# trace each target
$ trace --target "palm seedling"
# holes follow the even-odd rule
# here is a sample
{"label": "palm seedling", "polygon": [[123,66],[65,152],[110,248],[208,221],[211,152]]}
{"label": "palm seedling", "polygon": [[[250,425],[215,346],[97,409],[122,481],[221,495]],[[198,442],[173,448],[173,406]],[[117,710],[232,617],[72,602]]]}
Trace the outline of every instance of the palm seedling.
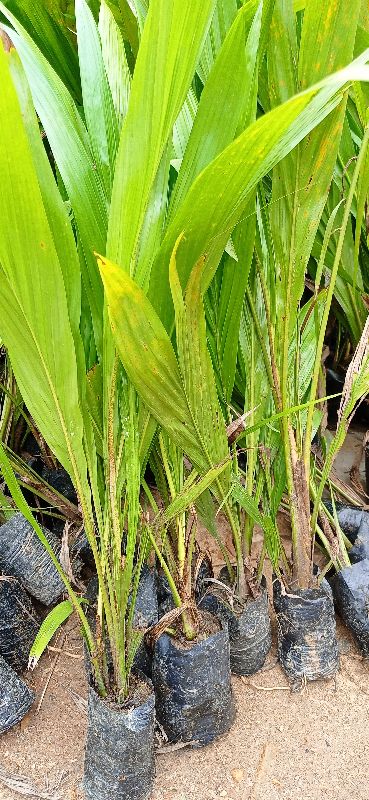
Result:
{"label": "palm seedling", "polygon": [[[183,449],[200,473],[211,464],[225,457],[227,445],[221,413],[213,398],[213,385],[208,393],[208,403],[215,411],[209,416],[202,402],[201,413],[193,408],[200,405],[201,375],[209,377],[208,355],[204,355],[204,331],[201,337],[201,352],[195,357],[203,359],[202,372],[197,362],[196,381],[184,376],[193,353],[187,353],[179,340],[183,316],[182,305],[187,308],[192,296],[189,288],[184,305],[179,290],[172,285],[173,302],[176,307],[177,349],[182,350],[180,374],[171,348],[164,340],[164,328],[171,333],[173,324],[173,306],[168,295],[168,285],[163,272],[178,238],[184,230],[183,241],[178,248],[177,261],[179,284],[186,287],[192,264],[205,253],[202,264],[196,268],[201,274],[198,294],[201,298],[211,282],[232,231],[240,218],[247,212],[259,168],[255,160],[256,153],[268,170],[273,162],[273,146],[269,136],[273,128],[273,114],[280,116],[295,101],[291,100],[273,111],[254,122],[250,122],[244,131],[211,163],[202,162],[203,169],[191,187],[188,173],[192,175],[195,155],[200,151],[198,124],[202,121],[201,104],[189,138],[171,201],[174,205],[181,187],[187,181],[189,187],[179,208],[172,211],[164,238],[152,265],[148,296],[157,311],[158,317],[154,317],[148,300],[143,298],[122,271],[102,260],[102,272],[108,293],[111,316],[121,359],[131,379],[153,415]],[[233,320],[230,312],[224,316],[224,343],[231,342],[229,375],[234,375],[237,352],[234,341],[243,302]],[[334,81],[328,81],[321,91],[314,89],[314,115],[307,124],[318,125],[322,118],[318,109],[322,96],[327,112],[333,96],[338,97],[333,89]],[[222,286],[225,310],[233,298],[240,275],[235,266]],[[238,570],[237,581],[241,597],[245,592],[242,547],[240,536],[236,533]],[[253,150],[253,163],[246,176],[246,168],[250,166],[246,156],[253,146],[255,135],[260,143],[265,136],[265,157],[260,148]],[[168,373],[164,371],[164,363],[172,365],[173,379],[170,393],[163,402],[162,390],[168,383]],[[144,323],[140,303],[145,310],[144,317],[151,320],[152,334]],[[139,347],[139,336],[145,337],[145,357]],[[223,187],[232,179],[232,192],[226,194]],[[153,376],[148,385],[151,356]],[[235,517],[231,514],[233,529],[237,528]],[[222,202],[213,202],[221,191]],[[144,372],[139,366],[145,361]],[[183,395],[183,384],[188,387]],[[213,451],[208,452],[208,442]]]}
{"label": "palm seedling", "polygon": [[[129,629],[125,645],[121,644],[121,625],[117,617],[118,598],[122,600],[121,613],[129,618],[128,599],[133,573],[139,511],[139,489],[140,485],[138,451],[134,441],[122,451],[118,461],[116,449],[123,425],[129,433],[135,413],[132,394],[114,369],[106,413],[93,420],[94,409],[86,394],[96,402],[99,378],[103,389],[103,382],[97,368],[86,383],[85,356],[79,326],[81,294],[79,257],[65,206],[61,199],[44,152],[26,83],[15,50],[7,58],[2,54],[4,116],[13,127],[13,142],[19,156],[17,161],[6,138],[11,128],[4,130],[2,154],[3,174],[10,180],[20,168],[24,177],[23,200],[13,196],[13,203],[7,202],[8,216],[2,227],[2,300],[9,313],[2,313],[2,326],[23,396],[47,442],[74,482],[82,509],[86,534],[93,552],[100,580],[100,588],[105,604],[100,624],[108,629],[113,663],[113,677],[108,675],[105,660],[74,591],[68,586],[72,601],[81,619],[90,652],[96,685],[103,696],[113,688],[123,698],[128,690],[129,661],[127,646],[131,635]],[[124,491],[131,493],[130,519],[127,525],[126,570],[121,570],[123,524],[128,515],[118,501]],[[14,228],[12,213],[18,213],[23,228],[12,242],[6,240],[7,231]],[[26,125],[22,123],[20,106],[10,74],[16,75],[15,81],[24,105]],[[46,296],[47,292],[50,317],[42,319],[42,306]],[[23,335],[20,341],[15,326],[23,319]],[[68,283],[62,270],[68,265]],[[115,530],[114,546],[109,530]],[[119,405],[121,421],[115,416]],[[8,469],[3,455],[5,476]],[[32,257],[36,272],[32,274]]]}
{"label": "palm seedling", "polygon": [[154,516],[150,534],[159,570],[159,622],[148,634],[150,645],[153,649],[152,674],[156,697],[156,715],[170,741],[184,741],[204,745],[229,729],[234,717],[234,708],[230,679],[228,630],[222,630],[218,621],[198,605],[201,594],[205,565],[204,555],[199,551],[197,529],[198,519],[195,506],[197,500],[208,492],[210,485],[219,481],[228,464],[227,460],[200,478],[195,470],[191,470],[180,449],[161,431],[151,456],[150,463],[160,495],[161,509],[146,482],[145,489]]}
{"label": "palm seedling", "polygon": [[[320,420],[316,404],[325,332],[352,198],[347,201],[333,268],[327,288],[322,285],[328,245],[340,204],[334,209],[327,225],[316,272],[313,297],[306,301],[304,297],[306,268],[313,249],[320,217],[323,212],[334,170],[341,134],[345,120],[346,100],[292,153],[280,162],[273,172],[271,190],[266,184],[260,192],[258,206],[259,245],[255,252],[255,267],[246,297],[246,313],[253,321],[264,360],[264,370],[273,393],[275,411],[282,414],[280,425],[291,517],[293,561],[290,583],[305,589],[313,582],[312,561],[312,543],[314,532],[311,527],[309,499],[311,442]],[[340,49],[331,42],[328,50],[325,37],[317,37],[321,52],[318,59],[313,32],[320,23],[319,4],[311,3],[305,8],[299,47],[295,28],[301,23],[289,4],[276,2],[268,58],[268,68],[271,104],[278,102],[313,78],[318,80],[329,67],[338,67],[352,56],[355,32],[351,30],[351,38],[339,35]],[[345,16],[343,5],[335,11],[329,24],[341,29],[339,20]],[[309,402],[308,410],[297,415],[288,415],[288,409]],[[290,66],[281,63],[281,51],[290,53]],[[261,324],[255,302],[257,296],[263,308]],[[365,163],[366,141],[361,152],[361,163]]]}
{"label": "palm seedling", "polygon": [[[71,476],[78,494],[86,531],[96,562],[100,585],[99,626],[107,631],[113,662],[113,683],[120,697],[128,691],[127,659],[129,632],[119,621],[127,613],[138,527],[140,474],[155,428],[146,410],[139,406],[133,387],[122,373],[105,319],[102,286],[93,249],[107,252],[119,260],[132,261],[131,271],[145,288],[163,225],[170,164],[172,129],[184,101],[211,19],[214,3],[210,1],[191,15],[192,45],[177,71],[175,67],[185,34],[188,12],[173,2],[173,25],[178,34],[173,39],[170,24],[156,38],[162,6],[152,4],[141,46],[131,90],[131,78],[119,30],[105,2],[101,7],[98,28],[84,0],[76,4],[78,54],[84,121],[66,86],[72,79],[63,72],[68,50],[61,53],[65,41],[50,34],[49,49],[53,54],[49,63],[25,29],[39,31],[41,7],[25,27],[3,4],[0,9],[13,26],[7,30],[18,50],[2,55],[4,127],[2,154],[2,173],[13,203],[6,202],[2,228],[3,312],[2,329],[23,396],[48,445]],[[83,621],[99,691],[105,695],[107,678],[103,644],[98,647],[86,619],[72,592],[71,596]],[[163,104],[152,105],[159,87],[146,79],[153,59],[169,66],[161,71]],[[58,189],[40,139],[33,101],[51,149],[59,185]],[[253,16],[242,12],[237,22],[238,44],[244,43],[246,28]],[[8,236],[18,214],[23,227],[10,242]],[[15,322],[21,314],[26,332],[21,345]],[[130,171],[137,175],[140,170],[146,185],[130,181]],[[129,237],[121,233],[126,218],[125,205],[129,210]],[[52,305],[45,321],[42,310],[46,295]],[[28,185],[16,177],[22,161]],[[32,93],[32,100],[18,56],[22,59]],[[131,137],[131,130],[140,130],[141,143]],[[54,69],[56,43],[58,47],[58,73]],[[88,62],[92,47],[95,58],[90,68]],[[16,137],[9,133],[13,118]],[[9,192],[13,182],[19,194]],[[28,238],[34,250],[23,244]],[[157,195],[162,199],[158,214]],[[121,538],[124,524],[128,534]]]}
{"label": "palm seedling", "polygon": [[[307,299],[305,291],[306,269],[312,270],[312,253],[316,251],[316,236],[320,219],[323,214],[334,172],[341,134],[345,124],[346,97],[340,106],[273,170],[271,181],[264,181],[260,188],[257,203],[257,221],[258,229],[253,266],[246,291],[245,319],[261,358],[262,381],[268,380],[279,424],[266,435],[269,440],[270,466],[264,473],[263,501],[269,508],[272,497],[275,511],[284,492],[279,476],[285,473],[292,532],[292,559],[289,565],[277,533],[271,537],[275,544],[271,549],[272,563],[278,576],[282,566],[283,582],[276,584],[276,605],[280,622],[280,657],[290,675],[313,678],[333,673],[337,667],[337,651],[334,636],[334,624],[327,619],[325,632],[321,639],[328,650],[320,653],[317,666],[310,664],[305,635],[314,641],[312,617],[300,637],[292,632],[303,629],[304,603],[315,603],[318,627],[322,625],[323,605],[330,606],[330,620],[334,617],[331,599],[317,589],[310,595],[312,588],[318,586],[313,564],[314,546],[322,487],[314,494],[314,469],[311,459],[311,444],[322,418],[316,405],[321,375],[324,338],[341,260],[351,208],[358,179],[365,173],[367,138],[365,133],[346,202],[339,201],[330,213],[316,265],[312,296]],[[328,67],[338,67],[353,56],[355,29],[343,42],[340,19],[345,17],[344,4],[338,5],[325,24],[334,31],[340,29],[339,46],[317,33],[321,22],[321,11],[316,3],[307,4],[303,18],[293,13],[292,3],[276,2],[268,53],[269,100],[272,106],[312,79],[319,80]],[[341,217],[332,267],[327,267],[326,256],[336,220],[340,213]],[[318,529],[322,539],[336,551],[337,543]],[[315,495],[314,511],[310,512],[310,491]],[[348,559],[343,547],[339,549],[343,564]],[[289,66],[281,57],[281,52],[290,54]],[[337,445],[337,436],[332,445],[334,453]],[[323,282],[328,272],[330,281]],[[327,477],[328,465],[322,474]],[[327,465],[332,461],[328,454]]]}

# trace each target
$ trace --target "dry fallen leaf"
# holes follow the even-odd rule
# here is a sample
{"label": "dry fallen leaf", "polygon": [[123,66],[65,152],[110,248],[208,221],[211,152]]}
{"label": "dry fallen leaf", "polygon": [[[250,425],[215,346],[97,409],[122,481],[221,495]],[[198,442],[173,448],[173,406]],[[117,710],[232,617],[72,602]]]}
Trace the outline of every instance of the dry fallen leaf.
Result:
{"label": "dry fallen leaf", "polygon": [[244,770],[239,768],[234,768],[236,769],[233,769],[231,774],[233,779],[236,783],[240,783],[243,781],[244,777]]}
{"label": "dry fallen leaf", "polygon": [[26,715],[20,722],[20,730],[23,734],[23,732],[29,726],[31,719],[31,714],[30,712],[26,714]]}
{"label": "dry fallen leaf", "polygon": [[[9,773],[0,766],[0,783],[12,790],[17,794],[34,798],[34,800],[61,800],[61,795],[56,791],[57,787],[51,790],[42,790],[37,787],[23,775]],[[64,778],[62,774],[61,779]]]}

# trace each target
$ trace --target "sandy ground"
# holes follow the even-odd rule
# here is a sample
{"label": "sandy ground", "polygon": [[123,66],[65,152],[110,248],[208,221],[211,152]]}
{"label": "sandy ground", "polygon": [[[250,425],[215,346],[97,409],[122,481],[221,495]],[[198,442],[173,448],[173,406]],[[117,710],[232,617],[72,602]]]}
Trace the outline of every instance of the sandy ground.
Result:
{"label": "sandy ground", "polygon": [[[157,775],[153,800],[280,800],[353,800],[369,800],[369,741],[368,732],[369,710],[369,664],[363,661],[345,628],[338,624],[341,665],[336,681],[312,683],[300,693],[291,692],[287,679],[276,661],[275,644],[267,660],[265,669],[249,679],[232,679],[239,713],[230,733],[209,747],[194,751],[186,749],[157,756]],[[0,800],[18,800],[22,796],[10,782],[24,776],[27,784],[38,789],[28,797],[61,800],[82,800],[81,784],[86,723],[86,713],[80,698],[86,698],[86,689],[81,644],[76,624],[71,622],[54,646],[62,651],[49,651],[33,674],[27,677],[37,693],[36,704],[22,723],[0,739]],[[340,476],[345,479],[352,462],[352,447],[359,449],[362,435],[358,433],[341,459]]]}
{"label": "sandy ground", "polygon": [[[369,800],[368,780],[369,751],[368,728],[369,708],[368,665],[363,662],[345,629],[339,625],[341,665],[336,681],[313,683],[300,693],[291,692],[284,674],[275,661],[275,648],[269,655],[265,669],[249,679],[232,679],[239,713],[230,733],[209,747],[197,751],[185,750],[157,756],[157,775],[153,800],[214,800],[218,798],[237,800],[320,800],[327,797],[333,800]],[[52,673],[40,711],[35,707],[21,725],[2,737],[0,743],[0,767],[13,777],[22,775],[40,791],[30,797],[57,797],[61,800],[82,800],[81,790],[86,714],[77,704],[86,693],[81,647],[78,632],[69,630],[56,665],[54,660],[58,654],[52,653],[45,657],[31,678],[39,700],[52,668]],[[0,800],[19,800],[20,794],[0,782]],[[50,790],[61,780],[57,793]]]}

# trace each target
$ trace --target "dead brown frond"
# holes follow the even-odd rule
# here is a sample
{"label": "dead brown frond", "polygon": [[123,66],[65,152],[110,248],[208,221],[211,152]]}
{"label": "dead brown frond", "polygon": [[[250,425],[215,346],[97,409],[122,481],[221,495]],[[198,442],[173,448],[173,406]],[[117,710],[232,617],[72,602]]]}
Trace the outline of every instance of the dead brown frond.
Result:
{"label": "dead brown frond", "polygon": [[167,613],[154,625],[146,631],[145,637],[146,641],[150,647],[154,647],[156,641],[165,631],[168,628],[182,615],[183,611],[192,607],[191,602],[186,602],[181,606],[173,609]]}
{"label": "dead brown frond", "polygon": [[52,789],[43,791],[36,786],[26,777],[22,775],[14,774],[8,772],[0,765],[0,781],[3,785],[22,796],[27,796],[33,798],[36,800],[62,800],[63,794],[58,791],[61,784],[65,777],[65,772],[61,775],[56,786]]}
{"label": "dead brown frond", "polygon": [[246,412],[239,416],[235,419],[227,426],[226,431],[229,445],[233,444],[241,434],[242,432],[246,430],[246,419],[260,406],[256,406],[256,407]]}

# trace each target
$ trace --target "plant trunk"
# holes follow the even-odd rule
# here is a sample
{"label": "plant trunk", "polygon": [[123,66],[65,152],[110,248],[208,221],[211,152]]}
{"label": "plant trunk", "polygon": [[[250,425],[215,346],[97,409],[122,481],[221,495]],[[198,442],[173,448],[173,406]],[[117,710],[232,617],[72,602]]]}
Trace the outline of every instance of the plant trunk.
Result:
{"label": "plant trunk", "polygon": [[310,524],[310,505],[309,490],[304,462],[298,455],[292,428],[289,425],[289,431],[292,479],[292,492],[289,490],[289,496],[292,530],[293,579],[293,584],[302,589],[308,589],[311,583],[312,567],[311,561],[312,543]]}

